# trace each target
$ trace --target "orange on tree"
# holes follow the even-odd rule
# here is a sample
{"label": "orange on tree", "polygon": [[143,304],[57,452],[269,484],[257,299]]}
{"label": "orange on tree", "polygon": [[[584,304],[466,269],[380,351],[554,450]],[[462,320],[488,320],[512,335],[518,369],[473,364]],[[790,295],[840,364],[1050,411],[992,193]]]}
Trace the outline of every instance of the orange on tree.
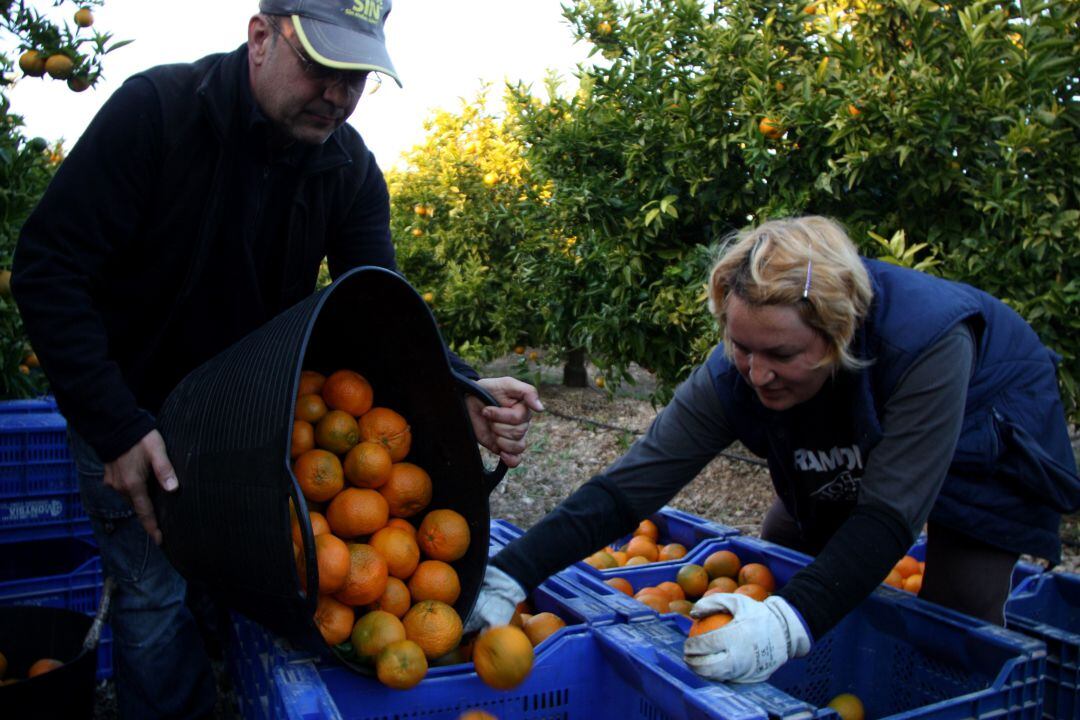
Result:
{"label": "orange on tree", "polygon": [[344,472],[347,480],[354,485],[358,487],[375,489],[382,486],[389,480],[392,469],[393,461],[389,452],[383,445],[368,441],[361,441],[349,450],[343,463]]}
{"label": "orange on tree", "polygon": [[428,660],[438,658],[454,649],[460,643],[462,632],[462,622],[456,611],[449,604],[435,600],[422,600],[414,604],[402,619],[407,638],[419,645]]}
{"label": "orange on tree", "polygon": [[459,577],[453,567],[447,563],[437,560],[425,560],[419,564],[407,583],[408,588],[414,601],[431,600],[437,600],[452,606],[457,600],[461,590]]}
{"label": "orange on tree", "polygon": [[350,566],[343,587],[333,596],[338,600],[350,606],[366,605],[373,602],[383,595],[387,586],[388,571],[386,562],[378,552],[369,545],[361,543],[348,544],[350,555]]}
{"label": "orange on tree", "polygon": [[326,510],[326,519],[333,533],[345,539],[374,533],[386,525],[389,509],[385,499],[376,490],[350,487],[344,489],[333,498]]}
{"label": "orange on tree", "polygon": [[403,617],[412,605],[411,596],[404,581],[396,577],[390,576],[387,580],[386,588],[383,594],[373,602],[364,607],[368,610],[384,610],[399,618]]}
{"label": "orange on tree", "polygon": [[332,646],[344,642],[349,638],[354,622],[355,613],[352,607],[337,600],[331,596],[321,595],[318,598],[314,621],[326,643]]}
{"label": "orange on tree", "polygon": [[298,396],[309,394],[321,394],[322,389],[326,379],[324,375],[315,371],[307,370],[301,371],[298,390]]}
{"label": "orange on tree", "polygon": [[50,672],[63,666],[64,663],[59,660],[52,658],[43,658],[34,662],[27,671],[27,678],[32,678]]}
{"label": "orange on tree", "polygon": [[786,131],[778,121],[769,117],[764,117],[759,121],[758,128],[759,133],[769,139],[779,139]]}
{"label": "orange on tree", "polygon": [[410,517],[424,510],[431,501],[433,491],[430,477],[426,471],[412,463],[402,462],[393,464],[390,479],[377,490],[388,501],[390,516],[405,518]]}
{"label": "orange on tree", "polygon": [[328,407],[335,410],[341,410],[355,417],[359,417],[365,413],[372,407],[373,393],[370,383],[360,374],[350,370],[339,370],[327,377],[323,385],[321,393]]}
{"label": "orange on tree", "polygon": [[419,644],[407,639],[391,643],[384,648],[375,659],[376,674],[380,682],[389,687],[404,690],[412,688],[422,680],[426,674],[428,667],[427,659]]}
{"label": "orange on tree", "polygon": [[305,452],[314,448],[314,429],[311,423],[300,420],[294,420],[290,443],[290,455],[293,460]]}
{"label": "orange on tree", "polygon": [[57,79],[65,80],[71,76],[75,65],[74,61],[66,55],[57,53],[48,57],[45,62],[45,70],[52,78]]}
{"label": "orange on tree", "polygon": [[478,675],[488,686],[501,690],[507,690],[515,687],[525,680],[532,668],[534,657],[533,647],[524,631],[519,628],[511,626],[501,626],[488,629],[477,638],[473,651],[473,662]]}
{"label": "orange on tree", "polygon": [[359,441],[358,424],[353,416],[343,410],[329,410],[315,425],[315,441],[317,446],[330,451],[338,455],[346,455]]}
{"label": "orange on tree", "polygon": [[468,549],[471,536],[467,520],[460,514],[450,509],[437,509],[430,512],[423,518],[417,531],[417,539],[420,549],[428,558],[450,562],[457,560],[464,556]]}
{"label": "orange on tree", "polygon": [[758,563],[750,563],[743,566],[738,573],[738,581],[740,585],[751,583],[759,585],[770,593],[776,590],[776,585],[775,580],[771,572],[765,565]]}
{"label": "orange on tree", "polygon": [[327,413],[328,409],[321,395],[312,393],[298,396],[294,413],[294,419],[305,421],[314,425],[322,419]]}
{"label": "orange on tree", "polygon": [[84,28],[89,27],[93,25],[94,19],[92,12],[88,7],[81,7],[74,15],[74,20],[77,26]]}
{"label": "orange on tree", "polygon": [[307,500],[315,502],[326,502],[339,493],[344,486],[344,475],[340,460],[331,452],[321,449],[314,449],[301,454],[294,463],[293,471],[300,488]]}
{"label": "orange on tree", "polygon": [[725,612],[719,612],[707,616],[701,619],[695,619],[689,631],[688,636],[693,637],[722,627],[729,623],[733,618],[732,614]]}
{"label": "orange on tree", "polygon": [[404,417],[390,408],[374,407],[359,417],[359,432],[362,440],[382,444],[389,452],[394,463],[399,463],[407,456],[411,446],[411,429]]}
{"label": "orange on tree", "polygon": [[19,66],[23,73],[32,77],[41,77],[45,72],[45,67],[46,57],[41,53],[36,50],[26,50],[19,58]]}
{"label": "orange on tree", "polygon": [[406,639],[405,629],[399,618],[390,613],[380,610],[375,610],[366,613],[357,620],[350,635],[353,648],[357,655],[364,659],[373,659],[390,643]]}
{"label": "orange on tree", "polygon": [[531,644],[535,647],[562,628],[566,627],[566,623],[562,618],[555,614],[550,612],[543,612],[532,616],[522,627]]}
{"label": "orange on tree", "polygon": [[736,578],[741,568],[741,562],[738,556],[734,552],[727,550],[720,550],[709,555],[705,560],[703,565],[710,579],[715,579],[721,577]]}
{"label": "orange on tree", "polygon": [[414,536],[407,531],[397,527],[384,526],[371,536],[368,542],[373,547],[383,556],[387,563],[390,576],[403,580],[408,579],[417,568],[420,561],[420,549]]}

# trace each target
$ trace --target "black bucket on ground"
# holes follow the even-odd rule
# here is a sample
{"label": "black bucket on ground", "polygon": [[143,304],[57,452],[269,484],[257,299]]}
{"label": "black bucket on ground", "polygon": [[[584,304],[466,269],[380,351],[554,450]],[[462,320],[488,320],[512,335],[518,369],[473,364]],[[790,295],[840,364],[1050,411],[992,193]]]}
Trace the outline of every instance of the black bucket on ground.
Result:
{"label": "black bucket on ground", "polygon": [[326,652],[327,648],[312,620],[317,598],[300,590],[292,548],[288,499],[297,503],[304,538],[308,588],[318,587],[307,505],[293,477],[289,452],[295,403],[301,370],[315,370],[325,375],[346,367],[365,376],[373,386],[375,406],[388,407],[402,414],[411,425],[412,447],[406,460],[422,467],[431,475],[434,497],[428,509],[451,508],[468,520],[472,539],[467,555],[453,564],[461,580],[461,594],[455,607],[464,620],[475,601],[486,568],[489,525],[488,496],[506,471],[502,464],[493,473],[484,468],[465,404],[465,393],[478,394],[490,405],[493,401],[474,384],[453,372],[435,322],[423,299],[399,276],[385,269],[366,267],[350,271],[326,289],[301,302],[189,374],[169,396],[157,420],[181,486],[175,493],[156,492],[154,500],[167,557],[188,580],[201,585],[223,602],[304,648]]}
{"label": "black bucket on ground", "polygon": [[[95,618],[77,612],[58,608],[31,606],[0,606],[0,651],[7,658],[8,668],[4,678],[17,678],[18,682],[0,686],[0,718],[92,718],[94,711],[97,650],[84,651],[83,642]],[[34,678],[26,679],[28,668],[41,658],[51,658],[64,662],[63,666]]]}

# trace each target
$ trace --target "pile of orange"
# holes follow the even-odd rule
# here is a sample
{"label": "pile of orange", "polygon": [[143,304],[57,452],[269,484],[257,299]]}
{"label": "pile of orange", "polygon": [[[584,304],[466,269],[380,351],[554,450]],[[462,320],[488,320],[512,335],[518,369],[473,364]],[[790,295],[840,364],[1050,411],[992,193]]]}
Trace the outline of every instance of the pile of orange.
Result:
{"label": "pile of orange", "polygon": [[716,593],[729,592],[746,595],[761,602],[774,591],[776,586],[775,579],[768,567],[759,563],[742,564],[740,558],[730,550],[720,550],[709,555],[702,565],[692,564],[683,565],[677,572],[675,580],[662,582],[657,585],[643,587],[635,591],[632,585],[626,578],[616,577],[606,580],[606,584],[634,598],[660,613],[676,612],[688,616],[693,608],[694,602],[702,597]]}
{"label": "pile of orange", "polygon": [[920,592],[922,585],[925,563],[910,555],[904,555],[896,564],[883,581],[887,585],[916,594]]}
{"label": "pile of orange", "polygon": [[[26,679],[33,678],[56,669],[62,667],[64,663],[56,659],[50,658],[41,658],[33,663],[28,669]],[[7,685],[19,682],[21,678],[9,677],[5,677],[8,669],[8,662],[6,656],[0,651],[0,686]]]}
{"label": "pile of orange", "polygon": [[661,544],[659,540],[659,529],[652,520],[646,519],[641,521],[628,542],[617,549],[611,546],[607,546],[584,559],[585,563],[599,570],[633,566],[679,559],[685,556],[689,550],[683,545],[677,542]]}
{"label": "pile of orange", "polygon": [[[296,405],[290,451],[295,478],[308,504],[317,567],[318,599],[314,622],[330,646],[351,642],[352,653],[363,662],[372,664],[379,679],[390,687],[405,689],[421,682],[430,663],[455,651],[461,640],[463,622],[453,607],[462,590],[454,563],[467,553],[471,536],[467,519],[451,509],[435,509],[425,513],[433,495],[431,478],[423,468],[406,461],[412,443],[411,429],[405,418],[390,408],[373,406],[374,392],[367,379],[347,368],[325,376],[311,370],[303,370]],[[301,585],[306,585],[307,572],[301,527],[293,507],[292,524],[293,549]]]}

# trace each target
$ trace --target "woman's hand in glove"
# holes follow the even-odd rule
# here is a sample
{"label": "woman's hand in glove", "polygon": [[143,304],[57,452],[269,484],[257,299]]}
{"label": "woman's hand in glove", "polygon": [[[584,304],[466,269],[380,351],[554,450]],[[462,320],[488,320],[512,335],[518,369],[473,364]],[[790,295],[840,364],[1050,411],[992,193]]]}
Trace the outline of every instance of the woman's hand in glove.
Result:
{"label": "woman's hand in glove", "polygon": [[486,569],[484,578],[477,601],[464,626],[464,632],[478,631],[490,627],[507,625],[512,618],[518,604],[526,598],[525,590],[508,574],[489,564]]}

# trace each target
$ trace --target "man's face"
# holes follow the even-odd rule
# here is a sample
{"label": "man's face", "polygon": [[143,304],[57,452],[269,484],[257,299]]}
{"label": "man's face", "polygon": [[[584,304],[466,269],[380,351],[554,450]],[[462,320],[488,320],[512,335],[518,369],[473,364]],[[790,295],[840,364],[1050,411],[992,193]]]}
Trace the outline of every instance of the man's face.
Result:
{"label": "man's face", "polygon": [[[305,70],[304,61],[311,62],[301,48],[290,19],[257,15],[249,23],[249,66],[251,87],[255,102],[281,135],[304,143],[321,144],[346,121],[355,109],[363,89],[363,84],[347,83],[338,76],[320,77]],[[280,33],[274,31],[275,23]]]}

